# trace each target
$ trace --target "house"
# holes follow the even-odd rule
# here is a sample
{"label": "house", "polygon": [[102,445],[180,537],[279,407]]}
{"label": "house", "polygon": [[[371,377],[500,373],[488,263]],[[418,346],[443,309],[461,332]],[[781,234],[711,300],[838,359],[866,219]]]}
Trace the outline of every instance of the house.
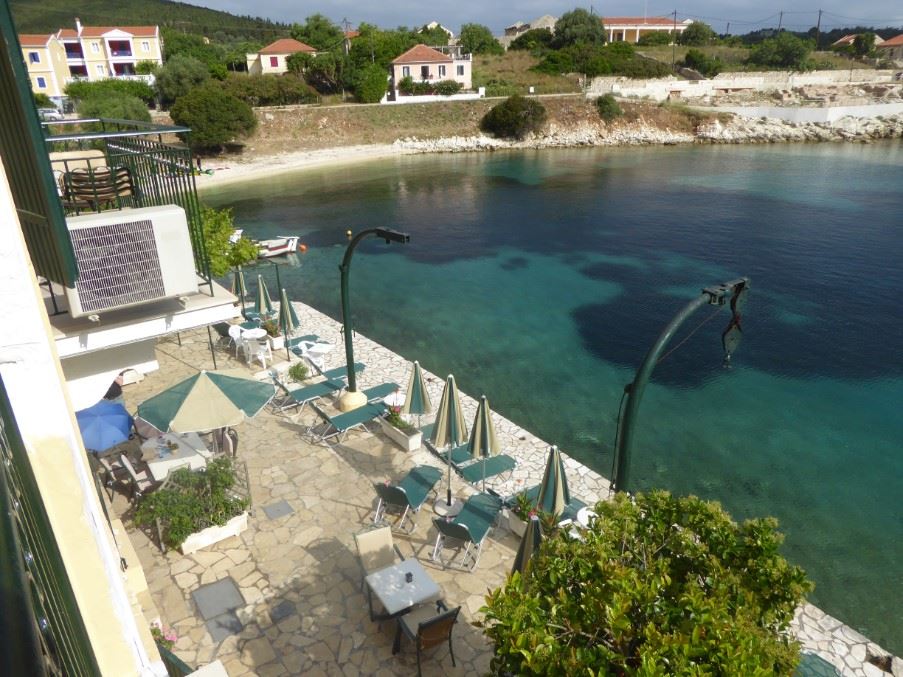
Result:
{"label": "house", "polygon": [[470,54],[461,54],[459,50],[452,50],[451,55],[448,49],[444,52],[439,49],[419,44],[408,50],[391,62],[390,69],[390,89],[397,93],[400,81],[406,77],[410,77],[416,82],[437,82],[445,80],[453,80],[460,83],[465,91],[472,88],[472,62]]}
{"label": "house", "polygon": [[628,42],[636,44],[645,35],[663,32],[671,32],[682,33],[693,21],[689,19],[680,21],[667,17],[602,17],[601,20],[606,31],[608,42]]}
{"label": "house", "polygon": [[449,41],[453,40],[455,36],[453,31],[436,21],[432,21],[425,25],[424,29],[431,31],[434,29],[439,28],[448,35]]}
{"label": "house", "polygon": [[554,34],[557,17],[549,15],[544,15],[529,22],[522,22],[518,21],[511,25],[504,28],[504,34],[496,38],[500,43],[507,50],[510,44],[515,38],[529,30],[547,28]]}
{"label": "house", "polygon": [[[848,47],[851,47],[859,34],[849,34],[842,37],[831,44],[831,49],[836,49]],[[874,44],[876,48],[884,42],[884,41],[881,37],[873,33],[875,40]]]}
{"label": "house", "polygon": [[899,62],[903,62],[903,33],[883,41],[880,45],[875,44],[881,57]]}
{"label": "house", "polygon": [[27,66],[28,74],[33,92],[47,95],[58,107],[62,107],[64,96],[64,88],[70,77],[70,73],[65,50],[61,42],[57,39],[55,34],[21,34],[19,38],[23,59]]}
{"label": "house", "polygon": [[296,53],[316,54],[315,48],[292,38],[282,38],[264,47],[257,54],[246,54],[247,70],[250,75],[275,74],[282,74],[288,71],[287,58]]}

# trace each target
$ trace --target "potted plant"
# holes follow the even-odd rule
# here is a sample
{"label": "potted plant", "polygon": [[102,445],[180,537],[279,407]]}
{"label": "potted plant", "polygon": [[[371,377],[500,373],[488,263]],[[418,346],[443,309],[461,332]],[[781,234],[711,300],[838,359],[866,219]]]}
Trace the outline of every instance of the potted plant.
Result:
{"label": "potted plant", "polygon": [[303,381],[308,377],[309,371],[307,366],[301,360],[292,365],[287,372],[288,378],[292,381],[299,383]]}
{"label": "potted plant", "polygon": [[260,325],[267,333],[270,346],[272,351],[281,350],[284,346],[284,337],[281,332],[281,329],[278,323],[275,319],[268,319],[263,321]]}
{"label": "potted plant", "polygon": [[515,504],[507,510],[508,516],[508,526],[510,531],[519,537],[522,537],[526,528],[527,522],[533,514],[538,514],[536,506],[530,500],[524,492],[516,494]]}
{"label": "potted plant", "polygon": [[143,497],[135,510],[135,523],[140,526],[155,528],[161,548],[180,548],[185,555],[246,530],[250,495],[239,490],[235,468],[229,458],[224,457],[211,460],[204,469],[192,472],[188,467],[172,471],[160,489]]}
{"label": "potted plant", "polygon": [[420,448],[422,440],[422,432],[402,418],[400,412],[402,408],[395,406],[391,406],[385,417],[378,419],[383,432],[394,442],[400,446],[404,451],[414,451]]}

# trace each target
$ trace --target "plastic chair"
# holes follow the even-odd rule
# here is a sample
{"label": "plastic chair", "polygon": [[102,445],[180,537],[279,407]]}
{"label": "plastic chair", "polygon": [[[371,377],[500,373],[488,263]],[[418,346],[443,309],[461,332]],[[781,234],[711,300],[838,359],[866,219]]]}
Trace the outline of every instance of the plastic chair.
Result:
{"label": "plastic chair", "polygon": [[272,360],[273,358],[269,342],[265,339],[244,340],[245,359],[249,365],[255,360],[259,360],[265,370],[267,367],[266,359]]}
{"label": "plastic chair", "polygon": [[229,347],[233,348],[234,357],[237,357],[238,351],[242,346],[243,342],[242,335],[242,328],[238,325],[231,325],[228,331],[228,334],[230,341]]}
{"label": "plastic chair", "polygon": [[461,608],[460,606],[449,610],[441,600],[438,602],[425,604],[398,618],[398,623],[395,641],[393,648],[393,654],[400,650],[400,641],[402,634],[415,643],[417,655],[418,676],[422,675],[421,664],[421,655],[423,651],[443,643],[447,640],[452,661],[452,667],[456,666],[453,650],[452,637],[452,632]]}

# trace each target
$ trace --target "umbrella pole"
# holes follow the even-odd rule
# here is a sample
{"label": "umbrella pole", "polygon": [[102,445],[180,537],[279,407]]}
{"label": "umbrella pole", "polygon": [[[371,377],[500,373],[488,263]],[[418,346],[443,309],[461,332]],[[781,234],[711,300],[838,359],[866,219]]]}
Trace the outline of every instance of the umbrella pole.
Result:
{"label": "umbrella pole", "polygon": [[451,477],[451,447],[448,448],[447,465],[448,478],[447,493],[447,506],[450,508],[452,504]]}

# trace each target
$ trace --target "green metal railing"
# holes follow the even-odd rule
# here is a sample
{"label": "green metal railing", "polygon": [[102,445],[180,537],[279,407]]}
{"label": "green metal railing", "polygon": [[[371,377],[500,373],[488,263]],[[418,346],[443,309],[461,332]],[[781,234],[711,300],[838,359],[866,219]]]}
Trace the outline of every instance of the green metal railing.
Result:
{"label": "green metal railing", "polygon": [[0,630],[4,647],[0,654],[0,675],[65,675],[74,677],[100,674],[39,490],[2,381],[0,376],[0,514],[0,583],[4,605],[0,618]]}
{"label": "green metal railing", "polygon": [[169,677],[185,677],[195,672],[195,669],[189,666],[171,651],[158,642],[156,644],[162,660],[167,670]]}

